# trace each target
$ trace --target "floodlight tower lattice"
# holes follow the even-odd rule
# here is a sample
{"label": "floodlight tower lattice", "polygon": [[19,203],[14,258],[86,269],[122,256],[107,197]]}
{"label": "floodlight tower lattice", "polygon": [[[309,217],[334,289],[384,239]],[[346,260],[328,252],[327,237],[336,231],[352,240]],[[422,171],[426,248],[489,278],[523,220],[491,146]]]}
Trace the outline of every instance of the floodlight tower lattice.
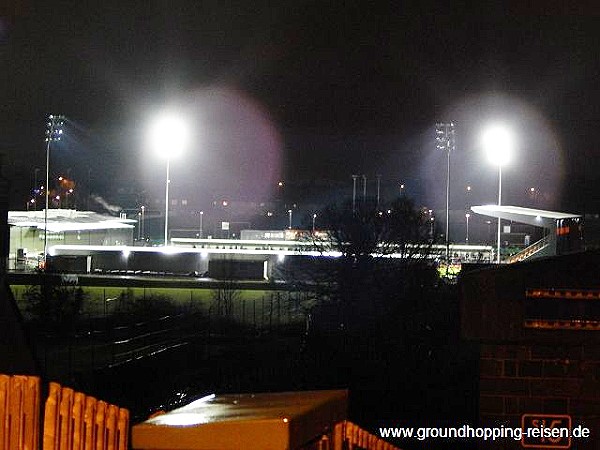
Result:
{"label": "floodlight tower lattice", "polygon": [[436,136],[436,148],[441,151],[445,151],[447,155],[446,199],[446,228],[445,232],[446,250],[446,263],[449,264],[449,205],[450,183],[450,155],[455,149],[455,124],[452,122],[441,122],[436,124],[435,130]]}
{"label": "floodlight tower lattice", "polygon": [[50,191],[49,184],[50,172],[49,168],[50,162],[50,157],[51,143],[54,142],[60,141],[62,137],[64,124],[66,119],[64,115],[58,115],[50,114],[46,123],[45,141],[46,143],[46,173],[45,196],[44,228],[44,256],[43,254],[44,269],[46,268],[47,256],[47,238],[49,199]]}

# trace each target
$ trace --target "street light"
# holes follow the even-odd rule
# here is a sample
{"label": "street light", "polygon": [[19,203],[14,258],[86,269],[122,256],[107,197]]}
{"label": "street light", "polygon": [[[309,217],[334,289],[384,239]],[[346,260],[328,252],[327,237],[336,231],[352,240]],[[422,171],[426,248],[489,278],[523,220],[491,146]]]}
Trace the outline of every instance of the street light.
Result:
{"label": "street light", "polygon": [[468,213],[465,214],[466,222],[466,244],[470,243],[469,242],[469,222],[470,214]]}
{"label": "street light", "polygon": [[144,231],[145,223],[145,206],[141,206],[141,218],[140,231],[141,239],[145,241],[146,240],[145,235],[145,229]]}
{"label": "street light", "polygon": [[[33,198],[37,200],[38,194],[40,193],[38,181],[38,174],[40,170],[39,168],[35,168],[34,171],[34,181],[32,195],[33,193]],[[37,201],[34,202],[34,206],[36,212],[37,210]]]}
{"label": "street light", "polygon": [[45,195],[44,231],[44,254],[43,256],[44,268],[46,268],[47,251],[47,236],[48,220],[49,198],[50,193],[49,184],[49,172],[51,142],[56,142],[61,140],[63,133],[63,128],[65,119],[65,115],[49,115],[46,125],[46,136],[45,140],[46,144],[46,172]]}
{"label": "street light", "polygon": [[531,198],[532,202],[537,203],[537,201],[539,197],[539,191],[534,187],[530,187],[528,191],[529,197]]}
{"label": "street light", "polygon": [[312,220],[312,232],[313,236],[315,232],[315,223],[317,215],[316,213],[313,213]]}
{"label": "street light", "polygon": [[367,179],[366,175],[362,175],[363,185],[363,204],[366,205],[367,184]]}
{"label": "street light", "polygon": [[164,113],[154,119],[150,126],[149,137],[149,143],[153,150],[160,156],[166,160],[165,204],[164,237],[164,246],[168,246],[168,225],[169,203],[170,167],[170,162],[171,158],[179,156],[188,144],[190,139],[189,129],[185,120],[177,114],[171,113]]}
{"label": "street light", "polygon": [[471,185],[467,185],[465,189],[465,209],[468,210],[471,206],[472,202],[471,195],[472,191],[472,187]]}
{"label": "street light", "polygon": [[202,239],[203,237],[203,216],[204,212],[202,211],[199,212],[200,217],[200,221],[199,238]]}
{"label": "street light", "polygon": [[435,220],[434,216],[431,216],[430,219],[430,237],[433,242],[434,237],[435,225]]}
{"label": "street light", "polygon": [[[482,136],[482,143],[489,160],[493,164],[498,166],[498,178],[499,182],[498,193],[498,206],[501,206],[502,194],[502,166],[507,165],[511,158],[514,146],[514,140],[512,135],[508,129],[500,125],[493,125],[486,129]],[[501,260],[500,256],[501,240],[501,220],[498,216],[497,229],[497,263],[499,264]]]}
{"label": "street light", "polygon": [[290,209],[288,210],[289,220],[289,224],[288,229],[292,229],[292,209]]}
{"label": "street light", "polygon": [[356,191],[357,181],[358,175],[352,175],[353,185],[352,204],[352,209],[353,215],[356,211]]}

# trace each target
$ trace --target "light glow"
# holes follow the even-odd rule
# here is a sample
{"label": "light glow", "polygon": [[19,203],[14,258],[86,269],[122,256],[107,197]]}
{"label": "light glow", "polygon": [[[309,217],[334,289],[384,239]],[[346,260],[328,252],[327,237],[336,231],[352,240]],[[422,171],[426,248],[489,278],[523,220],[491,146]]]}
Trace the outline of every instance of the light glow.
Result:
{"label": "light glow", "polygon": [[209,406],[211,401],[215,399],[216,398],[216,394],[210,394],[195,400],[189,404],[184,408],[189,409],[202,407]]}
{"label": "light glow", "polygon": [[159,249],[160,253],[168,255],[178,253],[178,250],[175,248],[171,246],[165,245],[166,246],[162,247]]}
{"label": "light glow", "polygon": [[157,117],[151,122],[148,135],[149,145],[155,153],[164,158],[169,159],[179,156],[189,144],[191,139],[190,129],[186,121],[179,115],[172,112],[167,112]]}
{"label": "light glow", "polygon": [[482,139],[482,144],[489,160],[493,164],[499,166],[503,166],[510,162],[514,148],[514,138],[511,132],[505,127],[501,125],[492,125],[483,132]]}
{"label": "light glow", "polygon": [[171,412],[154,418],[149,421],[157,425],[178,426],[190,426],[202,424],[207,423],[211,420],[209,417],[203,414],[193,413],[175,413]]}

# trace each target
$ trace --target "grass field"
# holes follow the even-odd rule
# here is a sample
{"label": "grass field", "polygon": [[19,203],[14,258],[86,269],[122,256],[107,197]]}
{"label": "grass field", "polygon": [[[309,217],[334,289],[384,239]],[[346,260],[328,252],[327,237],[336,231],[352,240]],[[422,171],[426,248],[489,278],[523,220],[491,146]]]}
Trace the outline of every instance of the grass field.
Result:
{"label": "grass field", "polygon": [[[191,311],[199,312],[208,316],[225,315],[229,318],[240,323],[253,324],[257,327],[261,328],[267,325],[276,325],[301,321],[305,320],[305,310],[309,301],[306,293],[286,290],[237,288],[231,285],[217,285],[213,288],[141,287],[81,286],[85,297],[80,316],[89,318],[116,315],[132,311],[131,303],[135,301],[138,311],[146,301],[148,310],[157,307],[159,302],[163,308],[167,302],[170,309],[175,313]],[[26,292],[32,286],[22,285],[12,285],[11,288],[20,310],[24,312],[27,308]]]}

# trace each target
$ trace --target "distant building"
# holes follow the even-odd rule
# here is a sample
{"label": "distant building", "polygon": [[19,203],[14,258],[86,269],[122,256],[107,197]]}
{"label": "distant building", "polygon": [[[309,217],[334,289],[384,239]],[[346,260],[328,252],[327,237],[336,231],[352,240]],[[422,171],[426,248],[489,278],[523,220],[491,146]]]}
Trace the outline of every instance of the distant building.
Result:
{"label": "distant building", "polygon": [[[115,217],[99,214],[94,212],[63,209],[48,209],[47,238],[49,253],[52,254],[52,245],[132,245],[134,229],[136,221],[122,217]],[[8,211],[8,222],[10,230],[9,251],[9,268],[14,269],[19,266],[34,265],[43,256],[44,246],[45,220],[44,211]]]}
{"label": "distant building", "polygon": [[[536,258],[578,252],[583,250],[583,228],[582,217],[576,214],[543,210],[505,205],[483,205],[471,207],[471,210],[477,214],[503,220],[511,223],[515,222],[540,228],[544,230],[544,237],[538,241],[530,245],[518,253],[511,255],[505,262],[518,262],[530,258]],[[504,225],[505,232],[501,233],[501,239],[505,248],[516,242],[510,240],[512,235],[510,225]],[[525,233],[520,238],[524,245]]]}

